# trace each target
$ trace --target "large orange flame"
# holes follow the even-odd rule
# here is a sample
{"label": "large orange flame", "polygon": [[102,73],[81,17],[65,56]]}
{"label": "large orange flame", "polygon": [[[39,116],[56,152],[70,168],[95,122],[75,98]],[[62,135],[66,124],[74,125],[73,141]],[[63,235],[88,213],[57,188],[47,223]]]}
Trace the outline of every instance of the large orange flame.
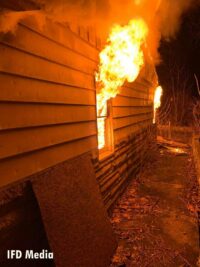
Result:
{"label": "large orange flame", "polygon": [[136,79],[144,62],[144,57],[143,52],[141,48],[142,44],[145,42],[148,31],[147,24],[141,19],[135,19],[130,21],[128,25],[124,26],[116,25],[112,28],[109,38],[108,38],[106,47],[101,51],[100,56],[100,60],[99,71],[96,76],[96,79],[99,84],[100,90],[98,100],[101,102],[105,103],[105,101],[116,96],[119,92],[120,88],[124,83],[125,81],[132,82]]}
{"label": "large orange flame", "polygon": [[163,92],[163,90],[161,86],[158,86],[155,91],[154,98],[154,114],[153,123],[156,123],[156,114],[157,110],[161,105],[161,99]]}
{"label": "large orange flame", "polygon": [[[100,54],[100,61],[99,70],[96,76],[96,80],[98,85],[97,102],[97,110],[98,116],[102,116],[102,111],[106,105],[107,100],[115,97],[119,92],[125,81],[132,82],[136,79],[141,69],[144,64],[144,56],[142,46],[145,42],[148,33],[148,29],[147,25],[144,20],[140,19],[132,19],[128,24],[124,26],[116,25],[112,28],[110,35],[107,41],[107,44]],[[105,125],[105,121],[99,120],[98,126],[99,140],[99,148],[105,147],[105,130],[101,130]]]}

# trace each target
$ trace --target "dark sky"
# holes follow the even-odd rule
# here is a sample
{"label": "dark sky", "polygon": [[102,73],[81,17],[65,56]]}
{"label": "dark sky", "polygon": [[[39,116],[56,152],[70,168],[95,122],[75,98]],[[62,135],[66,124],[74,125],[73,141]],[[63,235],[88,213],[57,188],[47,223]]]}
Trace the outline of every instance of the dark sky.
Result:
{"label": "dark sky", "polygon": [[200,72],[200,5],[199,8],[197,8],[193,11],[188,14],[185,17],[183,21],[182,28],[179,37],[180,40],[183,40],[183,46],[188,55],[188,59],[192,70],[193,71],[197,73],[199,78]]}
{"label": "dark sky", "polygon": [[[184,80],[186,76],[189,77],[189,81],[188,91],[192,97],[198,97],[198,95],[194,78],[194,73],[196,74],[200,83],[200,5],[183,16],[182,24],[180,30],[175,39],[171,40],[170,42],[162,40],[160,48],[160,52],[162,60],[162,63],[157,68],[157,70],[160,82],[163,86],[165,91],[170,91],[170,82],[173,72],[174,67],[179,68],[181,75],[181,80]],[[175,70],[174,74],[177,72]],[[176,89],[179,90],[179,88]]]}

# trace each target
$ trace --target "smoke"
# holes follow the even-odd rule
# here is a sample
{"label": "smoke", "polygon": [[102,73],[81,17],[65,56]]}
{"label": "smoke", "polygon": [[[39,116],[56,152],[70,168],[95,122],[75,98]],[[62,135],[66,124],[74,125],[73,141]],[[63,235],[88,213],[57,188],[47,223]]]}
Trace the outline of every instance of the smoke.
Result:
{"label": "smoke", "polygon": [[135,0],[34,0],[41,8],[47,14],[58,21],[73,21],[75,20],[80,23],[89,23],[93,22],[97,24],[100,31],[106,23],[109,29],[113,23],[127,24],[129,20],[135,18],[133,17],[141,16],[149,22],[157,19],[160,33],[164,38],[172,38],[177,32],[181,23],[181,16],[194,5],[199,3],[199,0]]}
{"label": "smoke", "polygon": [[34,19],[37,24],[39,28],[42,28],[45,22],[45,16],[43,12],[41,11],[10,11],[6,10],[0,13],[0,33],[6,33],[10,32],[13,33],[16,31],[18,23],[23,20],[31,17],[34,18]]}
{"label": "smoke", "polygon": [[145,20],[149,27],[149,35],[147,40],[147,44],[150,50],[151,54],[155,61],[159,61],[159,57],[157,50],[161,38],[169,39],[174,37],[180,28],[182,15],[195,5],[199,4],[200,0],[32,0],[40,10],[16,12],[10,11],[3,11],[0,15],[0,32],[5,33],[9,31],[15,31],[18,23],[22,20],[30,16],[34,17],[40,25],[45,22],[45,17],[48,17],[57,22],[71,22],[86,26],[91,25],[95,25],[97,33],[102,39],[106,39],[111,28],[115,24],[125,25],[132,19],[139,17],[141,17]]}
{"label": "smoke", "polygon": [[165,0],[164,2],[163,0],[159,10],[160,21],[161,31],[163,37],[166,38],[174,37],[175,35],[178,31],[181,24],[181,21],[182,15],[197,4],[199,3],[199,1],[187,0],[180,0],[172,1],[174,0],[169,1]]}

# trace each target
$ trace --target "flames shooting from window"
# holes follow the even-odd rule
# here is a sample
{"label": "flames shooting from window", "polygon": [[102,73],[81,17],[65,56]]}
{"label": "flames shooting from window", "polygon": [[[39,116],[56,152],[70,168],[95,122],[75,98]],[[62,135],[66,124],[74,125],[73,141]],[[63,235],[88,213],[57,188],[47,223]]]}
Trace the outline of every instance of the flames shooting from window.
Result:
{"label": "flames shooting from window", "polygon": [[[98,147],[99,149],[103,149],[106,145],[106,139],[105,134],[106,126],[106,122],[108,114],[107,102],[106,102],[103,107],[103,110],[102,108],[100,112],[97,108],[97,113],[98,119],[97,117],[98,134]],[[98,95],[97,96],[98,98]],[[98,109],[98,106],[97,107]]]}
{"label": "flames shooting from window", "polygon": [[[97,111],[98,117],[103,116],[104,108],[106,105],[107,100],[115,97],[119,93],[120,89],[126,81],[133,82],[137,77],[141,69],[144,64],[144,56],[143,52],[142,47],[146,40],[148,33],[148,27],[143,19],[133,19],[126,26],[115,25],[112,29],[108,39],[107,40],[107,44],[100,54],[100,59],[99,70],[96,76],[97,85],[98,89],[97,96]],[[105,119],[100,119],[102,120],[98,120],[98,138],[99,150],[105,146]]]}
{"label": "flames shooting from window", "polygon": [[155,91],[154,98],[154,114],[153,123],[156,123],[156,114],[157,110],[161,105],[161,99],[163,92],[163,90],[161,86],[158,86]]}

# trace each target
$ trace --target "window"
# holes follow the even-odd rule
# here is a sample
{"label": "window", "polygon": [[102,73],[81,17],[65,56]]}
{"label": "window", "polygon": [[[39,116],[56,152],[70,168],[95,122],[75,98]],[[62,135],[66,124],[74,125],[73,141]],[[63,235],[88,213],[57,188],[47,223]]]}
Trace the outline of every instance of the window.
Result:
{"label": "window", "polygon": [[113,152],[113,130],[112,123],[111,100],[104,102],[104,104],[100,106],[100,105],[97,104],[97,119],[98,139],[98,143],[99,155],[99,159],[101,159],[107,156],[111,153]]}

